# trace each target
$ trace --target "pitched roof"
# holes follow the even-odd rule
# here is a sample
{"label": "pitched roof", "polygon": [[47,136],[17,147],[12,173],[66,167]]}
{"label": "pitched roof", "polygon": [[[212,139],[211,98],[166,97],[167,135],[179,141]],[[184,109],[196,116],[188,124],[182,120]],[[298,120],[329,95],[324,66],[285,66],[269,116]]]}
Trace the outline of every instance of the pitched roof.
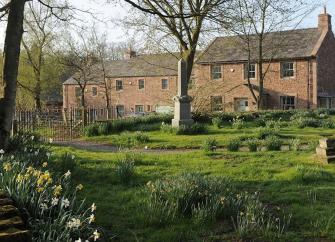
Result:
{"label": "pitched roof", "polygon": [[[178,59],[180,55],[179,53],[165,53],[161,54],[148,54],[138,55],[132,58],[124,60],[117,60],[109,61],[106,65],[106,73],[107,77],[112,78],[135,77],[160,76],[177,76],[178,72]],[[94,73],[89,76],[91,80],[87,83],[101,83],[101,76],[102,70],[100,65],[96,65],[94,69]],[[72,77],[71,77],[62,84],[64,85],[75,85],[79,83]]]}
{"label": "pitched roof", "polygon": [[177,76],[178,68],[178,62],[179,54],[163,53],[165,54],[155,54],[139,55],[135,57],[125,60],[110,61],[107,65],[107,77],[134,77],[157,76]]}
{"label": "pitched roof", "polygon": [[[322,32],[315,28],[311,28],[309,29],[301,29],[277,32],[268,33],[265,37],[263,44],[264,54],[264,59],[296,59],[309,57],[313,56],[313,50],[321,36]],[[219,37],[214,40],[197,60],[199,64],[203,63],[234,62],[242,62],[248,60],[248,53],[245,48],[246,44],[243,36],[229,36],[227,37]],[[257,58],[257,36],[253,35],[250,42],[251,46],[251,56],[255,61]]]}

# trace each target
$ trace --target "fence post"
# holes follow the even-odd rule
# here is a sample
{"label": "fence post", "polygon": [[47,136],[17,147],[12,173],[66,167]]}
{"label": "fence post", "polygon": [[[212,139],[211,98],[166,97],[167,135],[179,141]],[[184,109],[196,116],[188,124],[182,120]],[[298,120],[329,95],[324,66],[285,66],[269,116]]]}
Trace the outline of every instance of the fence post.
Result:
{"label": "fence post", "polygon": [[12,127],[12,136],[13,136],[18,133],[18,122],[15,118],[15,120],[13,120]]}

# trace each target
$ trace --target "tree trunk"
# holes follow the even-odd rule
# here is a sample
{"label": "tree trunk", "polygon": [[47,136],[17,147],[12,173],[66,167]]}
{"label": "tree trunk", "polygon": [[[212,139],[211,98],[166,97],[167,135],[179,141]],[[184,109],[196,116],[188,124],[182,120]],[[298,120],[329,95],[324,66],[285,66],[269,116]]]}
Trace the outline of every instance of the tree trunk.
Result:
{"label": "tree trunk", "polygon": [[258,58],[258,62],[259,74],[258,72],[259,78],[259,95],[257,104],[258,108],[258,110],[262,110],[263,108],[263,101],[264,83],[263,66],[263,36],[261,36],[259,40]]}
{"label": "tree trunk", "polygon": [[7,24],[5,41],[4,50],[4,68],[3,72],[4,92],[4,97],[0,101],[0,148],[5,148],[7,147],[13,120],[15,109],[16,90],[17,88],[17,79],[19,63],[20,50],[20,46],[22,38],[23,30],[24,8],[26,0],[11,0],[9,10]]}

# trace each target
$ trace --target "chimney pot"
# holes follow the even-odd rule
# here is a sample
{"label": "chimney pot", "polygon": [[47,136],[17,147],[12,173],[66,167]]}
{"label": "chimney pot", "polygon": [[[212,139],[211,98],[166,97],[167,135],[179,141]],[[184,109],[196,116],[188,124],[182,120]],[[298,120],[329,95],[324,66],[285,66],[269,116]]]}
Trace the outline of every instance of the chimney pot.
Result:
{"label": "chimney pot", "polygon": [[136,57],[137,53],[130,48],[129,48],[124,55],[124,59],[130,59]]}
{"label": "chimney pot", "polygon": [[331,14],[330,16],[327,12],[327,9],[325,5],[324,9],[324,13],[323,13],[319,15],[318,24],[318,29],[322,31],[328,31],[332,29],[331,20]]}

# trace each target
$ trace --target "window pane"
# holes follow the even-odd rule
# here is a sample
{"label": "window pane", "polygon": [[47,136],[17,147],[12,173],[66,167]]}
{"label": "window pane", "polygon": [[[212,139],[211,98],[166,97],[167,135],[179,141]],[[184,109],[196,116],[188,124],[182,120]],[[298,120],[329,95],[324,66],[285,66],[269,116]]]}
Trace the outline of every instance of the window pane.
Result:
{"label": "window pane", "polygon": [[92,96],[96,96],[97,94],[97,87],[92,87]]}
{"label": "window pane", "polygon": [[139,89],[144,89],[145,84],[143,79],[140,79],[138,85],[139,83]]}
{"label": "window pane", "polygon": [[144,111],[144,106],[142,105],[136,105],[135,108],[135,113],[143,113]]}
{"label": "window pane", "polygon": [[80,97],[81,95],[81,88],[79,87],[75,87],[75,93],[76,97]]}
{"label": "window pane", "polygon": [[295,97],[293,96],[281,96],[280,98],[281,108],[284,110],[295,109]]}
{"label": "window pane", "polygon": [[211,107],[212,111],[222,111],[223,109],[223,101],[222,96],[212,96],[211,99]]}
{"label": "window pane", "polygon": [[213,65],[215,66],[211,66],[211,79],[215,80],[218,79],[222,78],[221,67],[221,65]]}
{"label": "window pane", "polygon": [[251,80],[252,79],[256,78],[256,65],[254,64],[250,64],[249,69],[249,73],[248,70],[248,64],[245,64],[244,67],[244,78],[247,79],[248,79],[248,76]]}
{"label": "window pane", "polygon": [[122,80],[116,80],[116,90],[122,90],[123,88],[123,84]]}
{"label": "window pane", "polygon": [[294,63],[292,62],[283,62],[285,63],[281,63],[281,69],[282,77],[293,77],[294,75]]}
{"label": "window pane", "polygon": [[168,89],[168,80],[166,79],[162,79],[162,89]]}

